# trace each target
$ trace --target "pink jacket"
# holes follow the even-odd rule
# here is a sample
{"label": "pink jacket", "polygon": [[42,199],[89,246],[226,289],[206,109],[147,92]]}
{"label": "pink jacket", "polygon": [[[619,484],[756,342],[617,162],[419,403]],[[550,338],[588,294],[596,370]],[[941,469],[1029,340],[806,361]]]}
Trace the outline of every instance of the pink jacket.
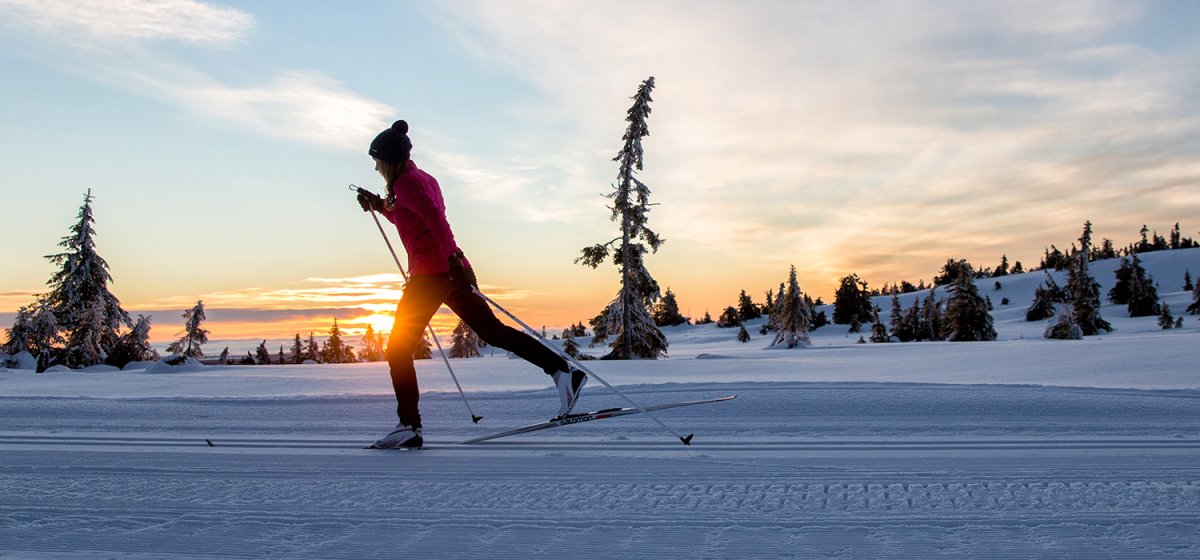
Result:
{"label": "pink jacket", "polygon": [[411,275],[423,275],[449,273],[449,256],[459,250],[446,217],[446,208],[441,191],[436,179],[420,169],[410,159],[406,170],[399,176],[391,187],[396,195],[393,210],[382,213],[396,226],[408,255],[409,271]]}

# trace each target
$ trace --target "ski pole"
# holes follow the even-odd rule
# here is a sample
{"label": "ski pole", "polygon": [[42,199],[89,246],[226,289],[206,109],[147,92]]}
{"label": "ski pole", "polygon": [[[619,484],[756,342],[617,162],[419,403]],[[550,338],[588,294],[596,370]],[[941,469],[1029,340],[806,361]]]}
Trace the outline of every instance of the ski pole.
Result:
{"label": "ski pole", "polygon": [[[455,384],[472,419],[473,423],[478,424],[483,417],[475,414],[463,389],[456,376],[445,352],[442,348],[431,323],[426,325],[429,334],[442,357],[451,377]],[[371,209],[371,214],[392,256],[394,261],[406,283],[410,280],[408,275],[400,261],[375,211]],[[362,192],[366,192],[352,183],[348,189]]]}
{"label": "ski pole", "polygon": [[694,434],[682,436],[663,422],[639,403],[631,398],[586,367],[578,360],[549,343],[541,333],[535,330],[483,293],[475,286],[473,291],[498,310],[522,326],[525,330],[533,335],[547,347],[554,352],[572,363],[590,377],[594,378],[606,387],[624,399],[655,422],[678,438],[685,445],[689,446]]}

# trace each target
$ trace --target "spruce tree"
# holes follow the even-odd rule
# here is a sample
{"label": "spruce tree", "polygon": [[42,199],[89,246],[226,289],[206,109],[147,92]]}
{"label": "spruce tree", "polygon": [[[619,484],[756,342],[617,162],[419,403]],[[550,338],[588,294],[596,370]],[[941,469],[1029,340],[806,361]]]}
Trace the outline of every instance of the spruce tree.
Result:
{"label": "spruce tree", "polygon": [[1161,312],[1158,319],[1159,327],[1165,330],[1173,328],[1175,324],[1175,319],[1170,310],[1169,305],[1165,304],[1161,304]]}
{"label": "spruce tree", "polygon": [[50,289],[41,302],[54,314],[56,326],[62,330],[64,342],[63,360],[69,367],[82,367],[102,363],[116,344],[120,336],[119,331],[122,327],[132,327],[132,322],[128,314],[121,308],[119,300],[107,289],[112,280],[106,261],[97,254],[94,239],[94,219],[91,205],[93,198],[89,188],[77,216],[78,220],[70,229],[70,234],[59,243],[64,252],[46,257],[51,263],[60,267],[47,283]]}
{"label": "spruce tree", "polygon": [[324,342],[321,352],[324,363],[354,363],[356,360],[354,356],[353,348],[341,340],[341,332],[336,318],[334,318],[333,325],[329,331],[330,335],[328,339]]}
{"label": "spruce tree", "polygon": [[1134,273],[1133,268],[1128,259],[1123,257],[1120,261],[1118,268],[1114,273],[1116,281],[1113,286],[1109,291],[1107,295],[1108,300],[1112,303],[1120,305],[1124,305],[1128,304],[1132,291],[1132,284]]}
{"label": "spruce tree", "polygon": [[739,325],[739,331],[737,335],[737,340],[742,343],[746,343],[750,341],[751,338],[749,332],[746,330],[744,325]]}
{"label": "spruce tree", "polygon": [[449,358],[471,358],[480,356],[479,350],[480,346],[478,337],[474,331],[464,322],[460,320],[452,332],[452,339],[451,347],[448,354]]}
{"label": "spruce tree", "polygon": [[742,325],[737,309],[732,306],[728,306],[723,312],[717,320],[717,326],[720,328],[731,328]]}
{"label": "spruce tree", "polygon": [[949,288],[943,325],[945,339],[951,341],[995,341],[997,336],[992,318],[988,311],[986,301],[980,294],[974,282],[974,278],[970,265],[962,268]]}
{"label": "spruce tree", "polygon": [[1044,338],[1067,340],[1079,340],[1083,338],[1083,331],[1076,323],[1072,313],[1066,311],[1058,314],[1059,319],[1047,327],[1043,333]]}
{"label": "spruce tree", "polygon": [[320,363],[322,360],[321,351],[311,331],[305,350],[305,360],[311,360]]}
{"label": "spruce tree", "polygon": [[1141,265],[1139,257],[1135,254],[1130,268],[1129,291],[1129,297],[1127,307],[1130,317],[1141,317],[1158,315],[1160,313],[1159,298],[1153,280]]}
{"label": "spruce tree", "polygon": [[218,360],[218,364],[229,364],[229,348],[227,345],[222,351],[219,355]]}
{"label": "spruce tree", "polygon": [[796,268],[793,264],[790,269],[786,290],[780,290],[779,295],[776,301],[778,306],[776,314],[772,315],[772,320],[775,324],[776,334],[771,346],[776,347],[782,346],[787,348],[806,347],[810,345],[811,341],[808,334],[809,326],[812,322],[812,311],[806,301],[798,284]]}
{"label": "spruce tree", "polygon": [[107,364],[117,367],[123,367],[131,362],[140,361],[148,361],[156,359],[157,353],[149,343],[149,334],[151,327],[151,320],[149,316],[139,315],[132,328],[121,336],[113,350],[106,361]]}
{"label": "spruce tree", "polygon": [[748,321],[762,317],[760,309],[752,300],[743,289],[738,297],[738,313],[742,321]]}
{"label": "spruce tree", "polygon": [[[425,335],[418,342],[413,354],[413,360],[423,360],[432,359],[432,347],[430,341]],[[385,360],[386,358],[386,351],[385,353]]]}
{"label": "spruce tree", "polygon": [[892,341],[888,333],[887,327],[883,325],[879,318],[878,310],[873,315],[872,333],[870,338],[870,342],[877,343],[888,343]]}
{"label": "spruce tree", "polygon": [[912,341],[915,337],[915,328],[906,320],[907,316],[902,308],[897,294],[893,292],[891,303],[891,316],[889,321],[890,331],[890,336],[894,336],[899,342],[907,342]]}
{"label": "spruce tree", "polygon": [[384,360],[384,356],[382,335],[375,332],[372,325],[368,324],[362,339],[363,349],[359,352],[360,361],[367,362],[376,362]]}
{"label": "spruce tree", "polygon": [[264,339],[256,349],[255,354],[255,363],[258,365],[270,365],[270,355],[266,346],[266,342]]}
{"label": "spruce tree", "polygon": [[1200,282],[1197,282],[1193,290],[1193,302],[1184,310],[1188,314],[1200,314]]}
{"label": "spruce tree", "polygon": [[1080,239],[1081,249],[1074,259],[1070,266],[1066,291],[1071,302],[1071,311],[1075,322],[1086,336],[1098,334],[1102,330],[1107,332],[1112,330],[1111,325],[1100,316],[1100,304],[1099,285],[1091,275],[1088,270],[1089,259],[1088,252],[1091,236],[1091,222],[1087,221]]}
{"label": "spruce tree", "polygon": [[651,77],[642,83],[633,97],[634,103],[627,112],[628,125],[624,134],[622,148],[614,159],[619,165],[617,181],[608,197],[612,200],[611,220],[621,222],[621,235],[615,239],[583,249],[576,262],[595,268],[610,257],[621,272],[621,287],[615,299],[607,306],[602,321],[606,333],[614,335],[610,353],[606,357],[610,359],[654,359],[667,354],[667,340],[653,320],[649,311],[660,296],[659,286],[644,265],[644,257],[647,252],[656,252],[664,241],[647,226],[650,189],[634,175],[643,169],[643,154],[642,139],[649,135],[647,120],[650,113],[651,94],[655,80]]}
{"label": "spruce tree", "polygon": [[[866,282],[860,280],[856,274],[851,274],[842,278],[835,293],[833,320],[834,324],[852,325],[856,323],[861,324],[871,319],[873,311],[873,306],[870,300],[870,294]],[[857,332],[855,329],[850,332]]]}
{"label": "spruce tree", "polygon": [[655,304],[652,317],[656,325],[661,327],[681,325],[687,323],[687,318],[681,315],[675,295],[669,287],[668,287],[664,296]]}
{"label": "spruce tree", "polygon": [[168,352],[198,359],[204,356],[201,345],[207,343],[209,331],[201,326],[206,319],[203,303],[200,299],[193,308],[183,313],[185,324],[181,338],[171,344],[168,348]]}
{"label": "spruce tree", "polygon": [[12,328],[8,332],[8,339],[2,350],[5,354],[15,355],[22,351],[27,351],[36,360],[36,370],[40,372],[58,361],[64,340],[53,311],[40,300],[31,306],[19,308]]}
{"label": "spruce tree", "polygon": [[302,364],[305,358],[305,348],[300,336],[298,333],[296,333],[291,347],[292,357],[291,363],[296,364]]}
{"label": "spruce tree", "polygon": [[1184,282],[1182,289],[1185,291],[1191,291],[1195,288],[1190,273],[1190,269],[1185,271]]}

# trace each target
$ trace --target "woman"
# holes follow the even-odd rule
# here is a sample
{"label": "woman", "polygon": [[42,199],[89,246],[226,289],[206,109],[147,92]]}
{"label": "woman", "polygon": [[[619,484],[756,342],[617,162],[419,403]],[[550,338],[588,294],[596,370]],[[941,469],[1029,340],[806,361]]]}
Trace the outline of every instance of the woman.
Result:
{"label": "woman", "polygon": [[551,375],[560,395],[559,417],[569,414],[586,382],[586,374],[570,366],[565,359],[529,335],[505,325],[496,318],[486,301],[476,291],[477,285],[473,271],[457,245],[447,220],[443,195],[435,178],[418,168],[410,158],[411,145],[406,121],[398,120],[374,139],[368,153],[375,159],[375,168],[385,179],[387,186],[386,199],[362,190],[357,198],[364,211],[378,211],[396,226],[408,256],[410,275],[397,309],[386,353],[400,420],[396,428],[373,445],[378,448],[418,448],[423,445],[421,417],[418,408],[419,394],[413,355],[429,321],[442,304],[446,304],[488,344],[510,351]]}

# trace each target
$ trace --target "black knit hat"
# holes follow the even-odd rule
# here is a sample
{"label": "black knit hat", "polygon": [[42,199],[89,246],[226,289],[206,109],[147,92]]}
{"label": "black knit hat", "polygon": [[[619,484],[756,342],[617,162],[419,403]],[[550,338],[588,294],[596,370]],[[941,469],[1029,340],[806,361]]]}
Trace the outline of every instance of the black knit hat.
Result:
{"label": "black knit hat", "polygon": [[390,163],[397,164],[403,163],[409,160],[412,146],[411,142],[407,135],[409,128],[405,120],[397,120],[387,129],[378,134],[371,144],[368,152],[371,156]]}

